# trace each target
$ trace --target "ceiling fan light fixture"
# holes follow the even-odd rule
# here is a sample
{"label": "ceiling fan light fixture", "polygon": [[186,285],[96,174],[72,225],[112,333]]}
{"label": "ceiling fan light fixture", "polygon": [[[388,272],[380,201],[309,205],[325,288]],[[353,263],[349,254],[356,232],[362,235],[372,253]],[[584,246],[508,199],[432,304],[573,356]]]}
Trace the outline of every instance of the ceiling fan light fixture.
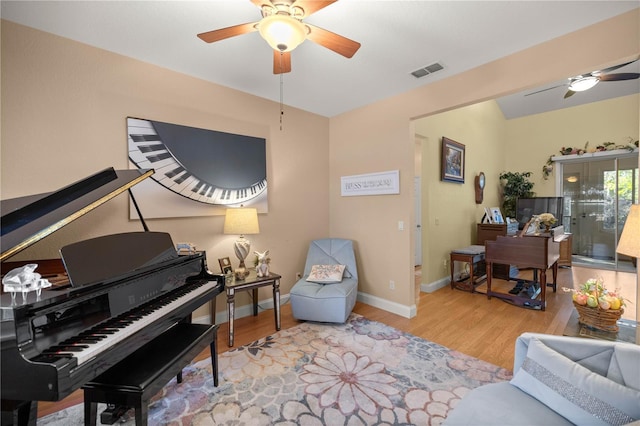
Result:
{"label": "ceiling fan light fixture", "polygon": [[585,91],[592,88],[599,82],[599,78],[595,76],[586,76],[584,77],[579,77],[572,80],[569,86],[569,90],[576,92]]}
{"label": "ceiling fan light fixture", "polygon": [[260,34],[273,49],[283,52],[290,52],[303,42],[306,38],[306,32],[304,24],[298,20],[287,15],[276,15],[265,16],[260,22],[258,29]]}

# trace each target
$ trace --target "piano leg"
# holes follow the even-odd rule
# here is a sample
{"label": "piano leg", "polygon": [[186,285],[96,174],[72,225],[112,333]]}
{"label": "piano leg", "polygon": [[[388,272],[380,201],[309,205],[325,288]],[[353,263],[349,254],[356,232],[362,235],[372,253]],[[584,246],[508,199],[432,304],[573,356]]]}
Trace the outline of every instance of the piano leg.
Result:
{"label": "piano leg", "polygon": [[24,426],[35,426],[37,419],[37,401],[24,401],[2,400],[1,403],[1,423],[3,426],[7,425]]}

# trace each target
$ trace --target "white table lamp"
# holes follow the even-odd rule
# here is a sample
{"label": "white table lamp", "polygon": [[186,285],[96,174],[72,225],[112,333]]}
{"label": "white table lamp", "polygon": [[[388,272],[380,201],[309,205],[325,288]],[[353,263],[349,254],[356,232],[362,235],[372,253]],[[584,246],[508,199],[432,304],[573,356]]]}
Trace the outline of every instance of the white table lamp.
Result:
{"label": "white table lamp", "polygon": [[[636,258],[640,258],[640,204],[634,204],[631,207],[618,243],[616,251],[621,254],[627,255]],[[636,295],[636,321],[640,322],[640,286],[637,284]],[[638,282],[638,274],[636,269],[636,281]],[[637,260],[636,261],[636,267],[637,269]]]}
{"label": "white table lamp", "polygon": [[244,279],[249,273],[246,268],[244,262],[251,248],[250,241],[245,238],[244,235],[259,233],[259,226],[257,212],[256,208],[247,208],[241,207],[239,208],[227,209],[226,212],[223,232],[226,234],[239,234],[240,238],[234,242],[234,251],[236,256],[239,260],[239,265],[235,272],[236,279]]}

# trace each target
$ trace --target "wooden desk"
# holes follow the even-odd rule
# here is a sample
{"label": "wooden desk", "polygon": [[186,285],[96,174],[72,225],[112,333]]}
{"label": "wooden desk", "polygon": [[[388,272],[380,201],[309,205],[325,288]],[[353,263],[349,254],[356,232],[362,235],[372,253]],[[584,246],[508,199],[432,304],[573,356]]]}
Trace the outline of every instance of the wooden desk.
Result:
{"label": "wooden desk", "polygon": [[227,279],[225,287],[227,296],[228,313],[229,347],[233,346],[234,342],[234,325],[235,295],[236,291],[241,291],[252,290],[253,308],[253,315],[257,317],[258,311],[258,288],[265,286],[273,286],[273,299],[276,330],[280,330],[281,326],[280,315],[280,292],[279,288],[281,276],[273,273],[266,277],[258,278],[255,271],[251,271],[249,275],[243,280]]}
{"label": "wooden desk", "polygon": [[[512,225],[502,224],[493,224],[479,223],[477,226],[477,230],[476,245],[485,245],[485,241],[495,241],[498,236],[504,236],[513,233],[517,233],[517,224]],[[518,272],[516,268],[512,268],[511,265],[505,264],[493,264],[492,271],[492,277],[500,279],[509,280],[512,276],[516,277]]]}
{"label": "wooden desk", "polygon": [[[546,289],[547,285],[551,286],[556,293],[556,287],[559,253],[559,243],[553,240],[549,234],[527,236],[498,236],[496,241],[485,241],[485,259],[487,266],[487,295],[489,299],[493,296],[509,301],[519,306],[537,308],[544,311],[546,307]],[[529,286],[538,284],[539,286],[533,294],[515,295],[492,291],[492,267],[494,263],[514,265],[525,268],[532,268],[539,273],[539,282],[526,281]],[[548,284],[546,278],[546,272],[550,267],[553,272],[553,282]]]}

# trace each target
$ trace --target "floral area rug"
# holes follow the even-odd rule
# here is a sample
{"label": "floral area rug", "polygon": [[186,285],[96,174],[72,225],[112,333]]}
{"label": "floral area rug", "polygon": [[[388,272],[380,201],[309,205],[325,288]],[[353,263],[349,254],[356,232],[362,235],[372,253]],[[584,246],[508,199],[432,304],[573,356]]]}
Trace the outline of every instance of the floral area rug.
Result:
{"label": "floral area rug", "polygon": [[[367,425],[440,424],[461,398],[472,389],[484,384],[509,380],[512,372],[353,313],[345,325],[304,323],[219,355],[220,382],[217,388],[213,386],[210,358],[187,367],[183,372],[183,383],[177,384],[174,377],[153,400],[149,407],[149,424],[178,426],[197,425]],[[39,425],[59,425],[84,424],[81,404],[37,420]],[[129,410],[122,424],[134,425],[133,410]]]}

